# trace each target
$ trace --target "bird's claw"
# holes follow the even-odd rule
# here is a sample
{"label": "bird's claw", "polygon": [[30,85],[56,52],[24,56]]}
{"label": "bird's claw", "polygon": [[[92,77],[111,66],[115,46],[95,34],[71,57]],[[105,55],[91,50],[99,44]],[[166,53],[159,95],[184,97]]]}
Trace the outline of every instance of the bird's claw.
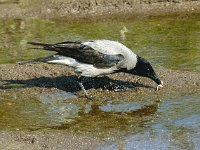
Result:
{"label": "bird's claw", "polygon": [[92,100],[96,97],[86,94],[85,94],[85,97],[88,99]]}
{"label": "bird's claw", "polygon": [[92,96],[88,94],[83,93],[85,94],[83,95],[79,95],[79,98],[86,98],[90,100],[92,100],[96,97],[94,96]]}

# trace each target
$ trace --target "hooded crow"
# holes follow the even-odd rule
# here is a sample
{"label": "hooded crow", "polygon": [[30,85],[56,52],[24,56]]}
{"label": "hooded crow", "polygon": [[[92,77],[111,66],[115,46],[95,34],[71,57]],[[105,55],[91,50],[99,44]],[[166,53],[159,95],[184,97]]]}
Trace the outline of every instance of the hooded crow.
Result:
{"label": "hooded crow", "polygon": [[33,45],[42,46],[44,50],[53,51],[57,53],[51,57],[52,59],[45,60],[47,61],[45,62],[67,65],[74,68],[75,71],[78,76],[78,82],[81,89],[83,90],[86,97],[90,98],[82,83],[83,77],[95,77],[112,73],[123,72],[131,74],[150,78],[156,83],[158,84],[157,89],[158,90],[163,87],[163,82],[159,79],[150,63],[145,59],[135,54],[128,48],[119,42],[107,40],[91,40],[93,41],[79,42],[75,42],[69,41],[60,43],[52,44],[48,44],[32,42],[27,43]]}

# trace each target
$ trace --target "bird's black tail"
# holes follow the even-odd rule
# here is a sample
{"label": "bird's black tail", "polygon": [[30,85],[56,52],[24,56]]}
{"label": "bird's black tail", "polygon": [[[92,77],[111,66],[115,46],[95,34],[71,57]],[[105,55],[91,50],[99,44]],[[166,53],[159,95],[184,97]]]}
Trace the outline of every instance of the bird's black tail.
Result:
{"label": "bird's black tail", "polygon": [[[27,42],[27,44],[35,45],[38,46],[42,46],[44,50],[55,51],[55,47],[54,49],[53,44],[40,43],[36,42]],[[36,49],[37,49],[37,48],[36,47]]]}

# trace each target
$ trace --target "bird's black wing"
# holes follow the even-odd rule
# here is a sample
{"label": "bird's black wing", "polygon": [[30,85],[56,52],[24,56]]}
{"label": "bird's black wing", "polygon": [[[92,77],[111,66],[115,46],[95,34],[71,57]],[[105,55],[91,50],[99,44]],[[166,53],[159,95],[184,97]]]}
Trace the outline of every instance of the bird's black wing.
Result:
{"label": "bird's black wing", "polygon": [[96,67],[101,68],[110,67],[115,65],[123,60],[124,60],[124,56],[120,54],[112,55],[110,55],[104,54],[88,46],[82,44],[82,42],[74,42],[68,41],[70,42],[65,42],[54,44],[47,44],[39,43],[29,42],[29,44],[43,46],[44,49],[46,50],[53,51],[57,52],[58,55],[61,55],[73,58],[80,62],[89,64],[93,64]]}

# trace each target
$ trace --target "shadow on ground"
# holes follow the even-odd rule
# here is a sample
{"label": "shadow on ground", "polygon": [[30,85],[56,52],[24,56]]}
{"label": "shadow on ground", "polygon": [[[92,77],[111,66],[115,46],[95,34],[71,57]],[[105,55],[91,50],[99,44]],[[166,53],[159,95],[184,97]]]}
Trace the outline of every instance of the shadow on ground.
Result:
{"label": "shadow on ground", "polygon": [[[4,83],[0,86],[0,89],[4,89],[21,88],[40,87],[47,88],[56,88],[64,91],[71,92],[76,92],[80,90],[77,80],[78,79],[77,76],[73,75],[71,75],[69,76],[49,77],[42,77],[29,79],[21,80],[15,79],[17,80],[2,80],[0,81]],[[154,88],[152,87],[147,85],[141,84],[136,82],[136,83],[125,81],[118,80],[114,80],[108,77],[97,77],[95,78],[84,78],[83,83],[84,86],[86,90],[93,89],[98,89],[100,88],[112,91],[116,91],[116,92],[121,90],[139,88],[139,87],[146,88]]]}

